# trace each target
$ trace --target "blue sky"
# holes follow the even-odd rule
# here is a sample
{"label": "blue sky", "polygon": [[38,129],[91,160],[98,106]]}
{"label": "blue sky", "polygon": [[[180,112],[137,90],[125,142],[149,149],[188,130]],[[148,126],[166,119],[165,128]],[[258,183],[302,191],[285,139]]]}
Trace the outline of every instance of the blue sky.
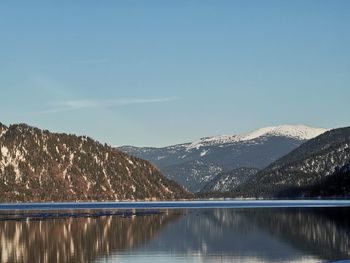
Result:
{"label": "blue sky", "polygon": [[0,121],[8,125],[21,122],[53,131],[88,135],[100,141],[115,145],[161,146],[190,141],[204,136],[245,132],[260,127],[281,124],[303,124],[329,128],[349,125],[350,71],[350,1],[344,0],[243,1],[195,1],[191,0],[163,1],[29,1],[0,1],[0,88],[1,92]]}

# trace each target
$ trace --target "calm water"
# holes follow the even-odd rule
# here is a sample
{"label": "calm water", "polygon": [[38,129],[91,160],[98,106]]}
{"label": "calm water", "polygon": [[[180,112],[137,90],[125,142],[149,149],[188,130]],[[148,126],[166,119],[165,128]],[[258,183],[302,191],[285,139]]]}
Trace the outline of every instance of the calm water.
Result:
{"label": "calm water", "polygon": [[[236,202],[209,204],[204,209],[204,203],[169,203],[159,210],[157,205],[150,209],[148,203],[128,203],[132,205],[120,207],[120,204],[106,207],[106,203],[89,204],[96,210],[73,210],[82,209],[80,205],[72,204],[68,207],[57,203],[54,210],[29,210],[40,208],[35,204],[22,210],[12,211],[7,209],[19,209],[24,207],[8,207],[0,204],[0,239],[0,262],[170,262],[332,262],[338,260],[350,259],[350,209],[347,202],[322,201],[313,202],[251,202],[246,205]],[[49,205],[40,209],[50,209]],[[129,210],[137,205],[137,209]]]}

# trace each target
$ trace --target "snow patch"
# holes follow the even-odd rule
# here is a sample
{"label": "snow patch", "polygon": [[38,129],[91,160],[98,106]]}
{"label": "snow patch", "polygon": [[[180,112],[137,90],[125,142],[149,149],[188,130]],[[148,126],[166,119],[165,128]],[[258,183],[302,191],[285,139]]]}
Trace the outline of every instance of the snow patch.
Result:
{"label": "snow patch", "polygon": [[2,146],[1,148],[1,152],[2,156],[7,156],[7,155],[9,151],[7,147],[6,146]]}
{"label": "snow patch", "polygon": [[282,136],[294,138],[302,140],[308,140],[318,136],[329,130],[322,128],[315,128],[304,125],[281,125],[279,126],[262,128],[249,133],[244,134],[237,137],[241,140],[250,140],[263,136],[268,136],[266,135],[275,136]]}
{"label": "snow patch", "polygon": [[125,167],[127,171],[129,178],[131,176],[131,172],[129,168],[127,166]]}
{"label": "snow patch", "polygon": [[200,155],[201,157],[205,156],[208,152],[210,150],[205,150],[201,152]]}
{"label": "snow patch", "polygon": [[0,137],[1,137],[8,131],[5,129],[0,132]]}
{"label": "snow patch", "polygon": [[73,164],[74,154],[75,153],[71,153],[69,157],[70,165],[72,165]]}
{"label": "snow patch", "polygon": [[134,164],[131,160],[127,158],[127,160],[129,163],[130,164],[134,166]]}
{"label": "snow patch", "polygon": [[211,146],[220,145],[228,143],[235,143],[240,142],[251,141],[259,138],[270,136],[279,136],[292,138],[302,140],[308,140],[318,136],[327,131],[329,129],[319,128],[315,128],[304,125],[282,125],[276,126],[262,128],[246,133],[238,135],[225,135],[209,137],[201,138],[200,140],[184,145],[187,151],[194,149],[198,149],[204,146]]}

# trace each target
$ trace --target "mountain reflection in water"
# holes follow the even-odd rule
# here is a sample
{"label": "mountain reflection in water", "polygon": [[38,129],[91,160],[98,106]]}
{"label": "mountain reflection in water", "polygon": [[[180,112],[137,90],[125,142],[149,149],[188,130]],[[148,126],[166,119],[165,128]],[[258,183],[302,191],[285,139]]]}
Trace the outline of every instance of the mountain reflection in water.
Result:
{"label": "mountain reflection in water", "polygon": [[23,222],[9,221],[4,221],[0,222],[0,262],[47,262],[51,263],[58,262],[90,262],[95,260],[100,256],[122,251],[139,246],[153,239],[161,229],[165,225],[179,217],[180,213],[171,212],[125,218],[112,216],[92,218],[70,218]]}
{"label": "mountain reflection in water", "polygon": [[346,259],[350,258],[350,208],[251,208],[249,209],[208,209],[168,210],[162,213],[129,218],[113,217],[56,219],[47,221],[21,222],[6,221],[0,222],[0,262],[90,262],[94,261],[111,262],[135,261],[136,256],[144,262],[149,261],[154,262],[152,255],[161,255],[170,262],[172,258],[181,257],[196,262],[193,258],[206,262],[244,262],[252,259],[256,262],[265,261],[283,262],[300,261],[306,259],[310,262]]}
{"label": "mountain reflection in water", "polygon": [[256,211],[247,211],[247,216],[251,222],[260,228],[265,229],[275,238],[282,240],[286,242],[295,248],[308,254],[312,254],[327,260],[346,259],[350,258],[350,208],[315,208],[311,209],[303,208],[297,209],[280,209],[276,211],[271,210],[265,211],[264,216]]}

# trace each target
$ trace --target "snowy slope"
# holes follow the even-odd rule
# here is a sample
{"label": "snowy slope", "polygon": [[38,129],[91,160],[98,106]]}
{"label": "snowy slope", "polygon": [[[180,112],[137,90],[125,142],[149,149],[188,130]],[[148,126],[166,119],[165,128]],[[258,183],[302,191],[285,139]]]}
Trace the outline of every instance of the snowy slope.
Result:
{"label": "snowy slope", "polygon": [[203,138],[187,145],[186,146],[187,149],[199,148],[205,146],[209,146],[221,144],[241,142],[253,140],[257,139],[261,137],[274,136],[279,136],[292,138],[300,140],[308,140],[317,136],[327,131],[327,129],[321,128],[315,128],[304,125],[281,125],[277,126],[267,127],[262,128],[246,133],[238,135],[225,135],[209,137]]}
{"label": "snowy slope", "polygon": [[[267,167],[256,174],[256,177],[242,185],[237,191],[237,196],[255,197],[272,197],[284,195],[292,193],[307,193],[307,187],[311,187],[322,185],[328,177],[332,176],[335,172],[350,163],[350,127],[346,127],[332,130],[306,142],[293,151],[274,162]],[[338,189],[338,193],[333,192],[333,194],[344,194],[344,189]],[[337,180],[330,180],[326,182],[337,185]],[[326,192],[334,186],[328,184],[328,190]]]}
{"label": "snowy slope", "polygon": [[25,124],[12,125],[8,127],[0,123],[0,202],[16,202],[23,201],[27,202],[60,201],[84,201],[97,200],[101,201],[110,200],[140,200],[155,199],[160,200],[182,198],[189,196],[184,189],[166,178],[149,162],[130,156],[104,144],[99,143],[88,137],[54,133],[29,126]]}
{"label": "snowy slope", "polygon": [[327,131],[327,129],[319,128],[315,128],[303,125],[281,125],[279,126],[262,128],[246,133],[238,135],[223,135],[203,138],[194,142],[175,145],[161,148],[124,146],[118,149],[127,153],[150,161],[158,167],[165,175],[194,192],[200,191],[203,186],[214,178],[218,173],[232,170],[241,167],[247,167],[260,169],[265,167],[282,156],[288,153],[296,148],[306,141]]}

